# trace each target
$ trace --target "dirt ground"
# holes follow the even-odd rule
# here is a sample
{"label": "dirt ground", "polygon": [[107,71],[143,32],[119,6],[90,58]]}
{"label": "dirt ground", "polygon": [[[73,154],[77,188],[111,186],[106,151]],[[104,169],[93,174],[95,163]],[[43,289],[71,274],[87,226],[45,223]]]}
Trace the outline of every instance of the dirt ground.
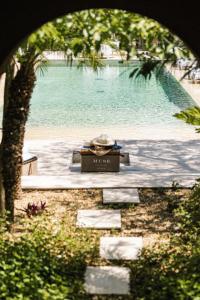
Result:
{"label": "dirt ground", "polygon": [[191,191],[188,189],[180,189],[176,190],[170,189],[139,189],[139,195],[141,203],[137,204],[116,204],[114,205],[102,204],[102,189],[84,189],[82,190],[65,190],[43,191],[24,191],[23,193],[22,200],[15,202],[16,221],[15,230],[18,232],[20,220],[26,216],[26,213],[22,211],[30,203],[35,203],[46,202],[47,209],[45,213],[49,215],[52,222],[63,222],[70,226],[75,228],[77,212],[78,209],[88,209],[92,208],[101,209],[112,208],[121,209],[122,215],[122,226],[121,230],[90,230],[91,234],[111,235],[113,234],[123,236],[142,236],[143,238],[144,246],[150,246],[155,244],[168,242],[170,237],[176,230],[176,222],[169,208],[169,204],[174,200],[179,201],[184,198],[189,196]]}

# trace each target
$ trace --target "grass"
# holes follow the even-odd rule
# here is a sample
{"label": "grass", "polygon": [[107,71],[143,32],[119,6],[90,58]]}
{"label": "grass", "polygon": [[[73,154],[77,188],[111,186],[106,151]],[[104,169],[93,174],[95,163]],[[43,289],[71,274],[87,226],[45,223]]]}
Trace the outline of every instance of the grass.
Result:
{"label": "grass", "polygon": [[[200,283],[199,269],[200,261],[199,257],[200,249],[197,237],[199,233],[200,218],[198,212],[200,208],[198,193],[195,199],[190,198],[191,190],[173,187],[172,189],[139,189],[141,203],[136,205],[108,205],[107,208],[122,208],[122,230],[103,230],[81,229],[75,228],[77,209],[99,208],[106,207],[102,203],[102,190],[38,191],[24,191],[22,200],[16,203],[16,220],[11,233],[4,232],[2,223],[2,232],[0,240],[0,299],[5,300],[14,299],[50,299],[54,300],[61,299],[107,299],[181,299],[200,299]],[[120,265],[129,267],[132,271],[131,284],[131,297],[94,296],[86,295],[83,286],[86,265]],[[135,261],[108,261],[99,257],[99,238],[104,235],[137,236],[143,236],[144,242],[144,249],[139,260]],[[39,201],[47,202],[47,213],[29,219],[20,209],[24,208],[28,202],[36,202]]]}

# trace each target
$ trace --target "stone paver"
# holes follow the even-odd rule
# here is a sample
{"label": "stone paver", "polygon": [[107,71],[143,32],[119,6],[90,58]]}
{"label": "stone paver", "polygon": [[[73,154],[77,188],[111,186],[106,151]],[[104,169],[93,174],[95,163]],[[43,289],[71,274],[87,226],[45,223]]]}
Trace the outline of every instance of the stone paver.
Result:
{"label": "stone paver", "polygon": [[93,267],[89,266],[86,270],[85,277],[85,289],[87,293],[92,294],[122,295],[126,295],[130,293],[130,284],[129,286],[130,278],[130,269],[123,267],[113,266],[109,266]]}
{"label": "stone paver", "polygon": [[119,174],[97,173],[87,173],[83,174],[78,173],[74,175],[71,174],[66,176],[22,176],[22,189],[35,189],[39,190],[54,189],[63,189],[96,188],[121,188],[156,187],[171,187],[173,181],[178,182],[182,187],[186,187],[190,188],[196,183],[196,179],[200,178],[200,174],[180,174],[172,175],[168,173],[161,174],[128,172],[120,172]]}
{"label": "stone paver", "polygon": [[140,201],[137,189],[119,188],[120,189],[115,188],[117,189],[103,189],[103,202],[104,204],[115,203],[140,203]]}
{"label": "stone paver", "polygon": [[133,260],[137,259],[140,254],[141,251],[143,246],[143,241],[142,237],[101,237],[100,242],[100,256],[103,258],[109,259],[111,260],[116,259]]}
{"label": "stone paver", "polygon": [[92,210],[78,210],[77,217],[77,221],[76,225],[79,227],[89,228],[106,229],[114,228],[119,229],[121,228],[121,214],[120,210],[110,210],[112,209],[106,210],[94,210],[90,209]]}

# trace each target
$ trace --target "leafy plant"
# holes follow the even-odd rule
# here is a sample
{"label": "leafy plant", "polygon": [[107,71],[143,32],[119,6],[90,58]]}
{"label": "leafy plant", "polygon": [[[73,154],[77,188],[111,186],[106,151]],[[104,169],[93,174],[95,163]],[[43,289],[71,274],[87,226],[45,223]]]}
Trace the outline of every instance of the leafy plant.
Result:
{"label": "leafy plant", "polygon": [[146,80],[150,80],[152,75],[154,74],[158,77],[163,67],[163,63],[158,60],[154,60],[151,58],[148,59],[143,61],[142,61],[140,65],[134,68],[133,69],[130,74],[129,76],[130,78],[134,78],[136,79],[140,77],[145,79]]}
{"label": "leafy plant", "polygon": [[29,217],[39,215],[43,213],[46,209],[47,208],[46,203],[41,201],[40,204],[36,203],[38,204],[32,203],[28,203],[27,207],[21,210],[24,211],[27,215]]}
{"label": "leafy plant", "polygon": [[177,181],[173,180],[172,183],[171,189],[174,191],[178,191],[176,190],[180,189],[180,185]]}
{"label": "leafy plant", "polygon": [[86,265],[85,258],[87,252],[87,248],[84,244],[85,240],[80,243],[71,239],[69,235],[67,236],[64,229],[55,235],[54,228],[49,225],[49,220],[42,216],[38,219],[33,219],[26,223],[28,232],[23,234],[20,238],[15,239],[12,235],[0,234],[0,300],[17,300],[21,299],[34,300],[61,300],[68,299],[75,300],[84,299],[82,295],[83,291],[84,274]]}
{"label": "leafy plant", "polygon": [[166,200],[167,200],[167,210],[169,213],[173,213],[173,211],[179,207],[180,201],[180,196],[176,195],[172,195],[174,196],[168,196]]}
{"label": "leafy plant", "polygon": [[[196,106],[185,109],[184,111],[180,111],[179,113],[174,114],[175,117],[184,121],[189,124],[196,126],[200,126],[200,108]],[[196,131],[197,132],[199,133],[200,132],[200,128],[197,128]]]}
{"label": "leafy plant", "polygon": [[178,223],[177,223],[179,230],[171,238],[169,243],[159,245],[155,245],[155,248],[144,249],[139,260],[126,264],[132,271],[132,279],[131,286],[133,298],[137,300],[168,300],[196,300],[200,299],[200,274],[199,270],[200,260],[200,242],[199,238],[200,232],[200,187],[196,186],[191,196],[186,199],[181,199],[181,201],[177,201],[176,197],[171,199],[175,201],[175,207],[171,211]]}

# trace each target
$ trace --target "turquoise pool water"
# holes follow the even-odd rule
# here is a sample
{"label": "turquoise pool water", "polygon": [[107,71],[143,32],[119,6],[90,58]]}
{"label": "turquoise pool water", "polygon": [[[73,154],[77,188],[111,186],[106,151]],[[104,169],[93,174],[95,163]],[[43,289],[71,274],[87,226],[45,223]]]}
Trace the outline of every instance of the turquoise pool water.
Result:
{"label": "turquoise pool water", "polygon": [[103,127],[116,125],[119,126],[144,126],[158,125],[174,127],[182,126],[182,122],[173,117],[173,114],[184,108],[194,105],[192,98],[187,94],[176,80],[167,72],[158,82],[153,75],[150,81],[133,80],[129,79],[130,67],[107,66],[97,73],[88,68],[78,69],[77,67],[55,66],[48,66],[43,75],[39,70],[37,77],[37,83],[31,101],[31,111],[28,123],[28,127]]}

